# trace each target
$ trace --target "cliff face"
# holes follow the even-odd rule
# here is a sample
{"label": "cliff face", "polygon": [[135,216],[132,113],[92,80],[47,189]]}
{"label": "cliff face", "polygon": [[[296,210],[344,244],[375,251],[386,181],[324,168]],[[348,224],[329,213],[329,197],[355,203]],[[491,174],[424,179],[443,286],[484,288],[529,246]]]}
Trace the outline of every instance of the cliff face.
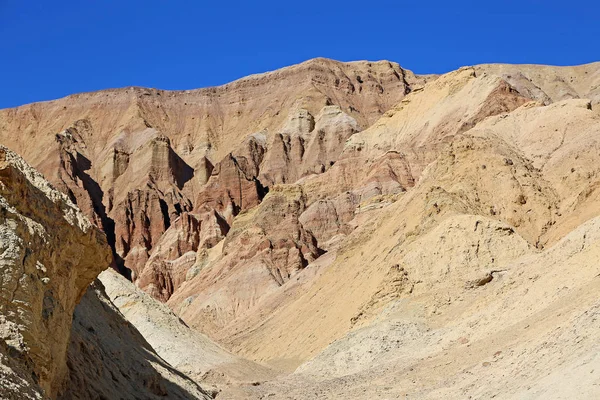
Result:
{"label": "cliff face", "polygon": [[110,251],[103,233],[91,224],[78,208],[63,194],[54,189],[35,171],[18,156],[4,147],[0,147],[0,204],[1,260],[2,278],[0,282],[0,333],[6,347],[6,355],[19,365],[27,373],[29,379],[51,397],[55,396],[66,374],[66,353],[71,325],[73,310],[88,286],[102,269],[110,265]]}
{"label": "cliff face", "polygon": [[419,77],[391,62],[368,62],[340,63],[323,58],[273,72],[246,78],[221,87],[177,92],[137,88],[118,89],[70,96],[59,100],[0,111],[0,137],[3,143],[19,153],[76,203],[96,225],[102,227],[114,252],[115,266],[136,281],[144,276],[140,284],[160,293],[169,281],[145,269],[157,271],[153,248],[173,222],[184,212],[216,210],[229,227],[239,212],[257,205],[273,183],[292,183],[304,175],[323,172],[335,162],[346,139],[361,128],[367,127],[415,86],[421,86],[428,78]]}

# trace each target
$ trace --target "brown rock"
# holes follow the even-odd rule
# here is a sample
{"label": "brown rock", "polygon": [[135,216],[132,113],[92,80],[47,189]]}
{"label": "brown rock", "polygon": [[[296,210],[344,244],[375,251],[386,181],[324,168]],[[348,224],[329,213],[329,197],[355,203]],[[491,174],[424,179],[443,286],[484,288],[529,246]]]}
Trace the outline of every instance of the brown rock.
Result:
{"label": "brown rock", "polygon": [[214,210],[199,216],[185,212],[181,214],[161,237],[159,242],[154,246],[150,257],[144,266],[140,275],[136,282],[138,286],[161,301],[167,301],[172,294],[185,281],[187,273],[196,260],[196,252],[200,249],[211,248],[223,239],[230,228],[220,216]]}
{"label": "brown rock", "polygon": [[[517,375],[536,384],[539,395],[574,370],[585,353],[593,355],[596,300],[597,217],[600,203],[597,132],[598,65],[561,68],[538,66],[470,66],[438,77],[417,77],[387,62],[341,64],[316,60],[290,68],[241,80],[223,87],[189,92],[170,92],[136,88],[79,95],[53,102],[0,111],[0,138],[37,164],[109,232],[113,220],[117,252],[134,271],[135,282],[170,306],[188,325],[205,332],[239,354],[289,370],[311,358],[289,378],[239,387],[219,395],[224,398],[259,398],[273,393],[277,397],[302,398],[318,395],[340,398],[364,398],[365,380],[393,382],[382,389],[387,397],[401,397],[404,389],[419,381],[419,395],[432,398],[465,396],[476,380],[493,382],[476,388],[478,397],[490,397]],[[471,367],[483,362],[490,345],[506,347],[502,361],[484,369]],[[149,375],[150,392],[165,394],[161,381]],[[84,174],[99,184],[101,196],[91,196]],[[509,388],[504,397],[527,396],[522,387]],[[464,288],[483,276],[488,283],[473,291]],[[568,351],[553,353],[546,343],[556,343]],[[561,238],[589,219],[585,229]],[[407,379],[392,373],[409,368]],[[452,346],[468,335],[468,346]],[[595,393],[578,391],[579,397],[593,398]],[[29,376],[16,366],[13,376]],[[208,378],[221,382],[217,371]],[[106,219],[97,199],[106,206]]]}
{"label": "brown rock", "polygon": [[252,163],[245,157],[236,158],[233,154],[231,154],[216,165],[208,182],[198,196],[196,200],[195,207],[196,212],[213,209],[219,212],[227,222],[228,224],[232,223],[234,217],[242,211],[257,206],[268,190],[266,189],[252,172],[257,168],[256,164]]}
{"label": "brown rock", "polygon": [[[224,255],[235,252],[242,260],[257,257],[265,258],[269,260],[266,264],[275,280],[281,284],[288,279],[298,270],[302,268],[322,254],[312,234],[304,229],[298,219],[305,208],[302,189],[296,186],[275,186],[258,209],[250,216],[234,224],[224,243],[223,250]],[[266,244],[264,237],[268,240],[270,245]],[[257,251],[262,248],[262,252]]]}
{"label": "brown rock", "polygon": [[[326,106],[320,110],[315,123],[311,114],[306,110],[302,109],[291,115],[290,120],[286,123],[281,132],[274,135],[269,143],[264,162],[261,166],[260,180],[268,185],[284,183],[293,183],[306,175],[323,173],[333,165],[341,153],[347,139],[353,134],[359,131],[357,122],[337,106]],[[298,122],[306,119],[310,121],[302,124]]]}
{"label": "brown rock", "polygon": [[205,332],[215,333],[225,325],[238,318],[242,317],[272,292],[283,285],[323,253],[312,234],[304,228],[298,219],[305,209],[303,192],[299,186],[275,185],[259,206],[238,215],[222,246],[222,253],[220,246],[210,250],[210,254],[198,260],[193,274],[188,274],[188,281],[170,297],[168,304],[175,308],[184,307],[181,315],[193,325]]}
{"label": "brown rock", "polygon": [[320,247],[324,248],[326,242],[336,235],[349,233],[352,229],[348,224],[354,217],[356,209],[360,202],[360,197],[352,192],[348,192],[331,199],[319,200],[311,204],[299,217],[299,221],[305,229],[311,232],[318,242]]}
{"label": "brown rock", "polygon": [[[182,212],[195,210],[201,213],[214,209],[230,224],[239,212],[256,206],[265,195],[268,182],[262,184],[258,177],[267,146],[266,134],[252,132],[313,132],[316,128],[319,133],[309,145],[318,152],[310,162],[285,178],[286,182],[294,181],[305,173],[327,169],[350,131],[338,127],[340,119],[356,120],[361,125],[366,126],[376,120],[384,110],[406,95],[411,84],[422,84],[427,78],[418,77],[390,62],[369,62],[341,63],[324,59],[316,59],[280,71],[246,78],[218,88],[173,92],[139,88],[129,88],[75,95],[55,101],[0,111],[0,140],[19,152],[80,206],[95,224],[103,228],[114,251],[115,266],[125,274],[129,269],[134,279],[139,277],[159,237]],[[264,166],[277,166],[278,160],[273,159]],[[305,111],[295,117],[291,115],[298,109]]]}

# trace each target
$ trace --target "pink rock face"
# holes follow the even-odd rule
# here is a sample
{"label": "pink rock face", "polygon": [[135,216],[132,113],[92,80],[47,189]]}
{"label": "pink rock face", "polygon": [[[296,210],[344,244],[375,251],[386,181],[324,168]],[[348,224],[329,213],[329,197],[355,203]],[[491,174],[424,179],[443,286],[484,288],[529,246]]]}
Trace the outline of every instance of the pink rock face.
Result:
{"label": "pink rock face", "polygon": [[209,210],[213,209],[220,213],[227,223],[231,224],[234,217],[242,211],[249,209],[258,205],[268,190],[257,178],[259,167],[262,161],[265,150],[261,141],[252,136],[235,151],[215,165],[208,183],[202,188],[196,199],[195,206],[195,211]]}
{"label": "pink rock face", "polygon": [[150,257],[141,270],[141,273],[137,279],[137,285],[161,301],[167,301],[173,293],[185,281],[187,272],[196,260],[196,252],[200,249],[206,249],[212,247],[223,239],[227,233],[229,228],[220,215],[213,210],[200,215],[183,212],[171,225],[161,237],[159,242],[153,246]]}
{"label": "pink rock face", "polygon": [[[121,188],[121,191],[111,190],[109,199],[111,208],[108,215],[114,220],[115,244],[115,251],[123,260],[123,266],[132,271],[132,277],[135,281],[140,275],[150,255],[151,250],[171,224],[182,212],[191,210],[191,204],[179,189],[193,176],[193,170],[170,148],[170,140],[163,135],[153,137],[129,155],[126,170],[115,179],[115,188]],[[122,167],[116,164],[114,170]]]}
{"label": "pink rock face", "polygon": [[348,224],[354,217],[356,208],[359,204],[360,200],[360,196],[352,192],[348,192],[329,199],[319,200],[311,204],[299,217],[299,221],[305,229],[311,232],[321,247],[325,248],[326,243],[336,235],[349,233],[352,229]]}
{"label": "pink rock face", "polygon": [[293,183],[301,176],[300,169],[302,165],[302,158],[304,154],[305,139],[298,135],[292,135],[285,133],[276,133],[272,138],[269,144],[269,150],[265,157],[265,161],[261,169],[261,174],[260,179],[268,185],[280,183]]}
{"label": "pink rock face", "polygon": [[[300,186],[294,185],[275,185],[259,206],[238,215],[225,239],[220,257],[212,262],[200,256],[192,270],[196,269],[195,274],[188,274],[186,283],[179,288],[169,300],[176,304],[187,298],[194,298],[193,306],[188,308],[195,315],[203,314],[201,318],[206,324],[202,329],[207,332],[214,332],[246,313],[274,290],[289,281],[308,265],[325,252],[318,247],[316,238],[299,221],[300,216],[306,209],[304,194]],[[210,268],[202,268],[210,262]]]}
{"label": "pink rock face", "polygon": [[102,202],[102,191],[90,176],[91,161],[85,156],[86,150],[80,131],[84,132],[90,128],[86,120],[78,121],[71,127],[55,135],[54,151],[48,152],[46,157],[36,168],[50,172],[46,176],[48,180],[69,197],[84,213],[93,223],[100,227],[104,227],[103,217],[105,212]]}
{"label": "pink rock face", "polygon": [[209,181],[202,191],[199,194],[196,200],[196,210],[209,209],[215,209],[222,215],[228,223],[232,222],[234,217],[242,211],[257,206],[264,195],[265,190],[260,183],[255,177],[247,177],[234,157],[231,155],[224,160],[217,164]]}
{"label": "pink rock face", "polygon": [[160,239],[162,235],[169,227],[172,219],[176,216],[179,210],[188,210],[189,206],[185,199],[179,198],[179,193],[173,192],[164,195],[157,190],[148,189],[144,190],[135,190],[127,194],[127,198],[115,206],[111,213],[115,226],[115,250],[124,260],[124,265],[134,273],[134,280],[140,274],[152,248]]}
{"label": "pink rock face", "polygon": [[359,130],[357,122],[337,106],[325,106],[320,111],[315,120],[307,110],[299,110],[292,114],[280,132],[272,135],[261,169],[259,179],[267,185],[283,183],[293,183],[308,175],[323,173],[331,167],[338,159],[344,147],[346,140]]}
{"label": "pink rock face", "polygon": [[248,222],[233,226],[231,232],[227,237],[223,247],[223,254],[237,254],[238,262],[253,259],[261,260],[267,267],[277,283],[282,284],[297,272],[322,254],[313,235],[303,227],[298,220],[305,208],[302,189],[294,186],[288,187],[275,186]]}
{"label": "pink rock face", "polygon": [[[323,59],[316,59],[287,69],[245,79],[217,88],[178,92],[131,88],[76,95],[55,101],[0,111],[0,137],[3,142],[20,153],[75,202],[94,223],[105,231],[115,259],[114,266],[164,301],[176,289],[189,262],[182,260],[185,240],[191,240],[191,248],[206,249],[220,242],[238,215],[259,205],[271,186],[280,183],[290,183],[327,170],[335,163],[347,138],[377,120],[383,112],[405,96],[411,85],[422,85],[428,78],[419,77],[390,62],[360,62],[347,64]],[[309,231],[295,239],[273,240],[265,250],[271,252],[277,272],[283,279],[314,256],[309,246],[298,241],[311,241]],[[154,250],[172,226],[184,236],[174,253]],[[201,223],[198,239],[191,233],[195,229],[174,223],[184,212]]]}

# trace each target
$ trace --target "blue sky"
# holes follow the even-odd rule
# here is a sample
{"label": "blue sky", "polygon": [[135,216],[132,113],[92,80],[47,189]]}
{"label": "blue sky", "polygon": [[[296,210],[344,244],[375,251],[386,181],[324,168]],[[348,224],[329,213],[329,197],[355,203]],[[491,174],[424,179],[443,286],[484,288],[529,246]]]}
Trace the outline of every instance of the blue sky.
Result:
{"label": "blue sky", "polygon": [[158,0],[46,1],[0,0],[0,108],[62,97],[72,93],[133,85],[171,89],[188,89],[222,84],[249,74],[268,71],[316,57],[326,57],[345,61],[390,59],[418,73],[441,73],[466,65],[488,62],[531,63],[569,65],[600,61],[600,5],[598,1],[585,0],[568,2],[523,0],[485,1],[314,1],[196,1]]}

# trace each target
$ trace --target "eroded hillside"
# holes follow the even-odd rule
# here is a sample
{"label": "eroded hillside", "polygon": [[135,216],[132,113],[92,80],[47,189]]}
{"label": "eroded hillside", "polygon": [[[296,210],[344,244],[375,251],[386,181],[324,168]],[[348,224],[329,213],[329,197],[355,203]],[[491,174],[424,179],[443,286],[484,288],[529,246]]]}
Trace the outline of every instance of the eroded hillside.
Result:
{"label": "eroded hillside", "polygon": [[[274,72],[248,77],[221,87],[180,92],[130,88],[77,95],[0,112],[0,141],[23,156],[105,233],[112,252],[84,286],[110,264],[138,287],[112,272],[105,272],[78,307],[82,320],[70,339],[82,349],[100,338],[81,327],[96,325],[85,320],[99,305],[134,331],[128,336],[104,327],[139,358],[139,348],[149,348],[161,362],[151,362],[150,378],[131,379],[131,364],[110,366],[114,380],[156,382],[145,386],[157,397],[176,387],[193,396],[205,395],[199,384],[223,398],[362,398],[439,397],[565,398],[598,396],[596,301],[598,189],[600,122],[600,63],[571,67],[520,65],[484,65],[464,68],[439,76],[418,76],[392,62],[340,62],[318,59]],[[85,362],[70,348],[70,378],[82,387],[104,373],[89,375],[92,364],[104,365],[113,345],[105,340]],[[174,387],[159,382],[177,372],[183,373]],[[59,392],[45,382],[48,395]]]}

